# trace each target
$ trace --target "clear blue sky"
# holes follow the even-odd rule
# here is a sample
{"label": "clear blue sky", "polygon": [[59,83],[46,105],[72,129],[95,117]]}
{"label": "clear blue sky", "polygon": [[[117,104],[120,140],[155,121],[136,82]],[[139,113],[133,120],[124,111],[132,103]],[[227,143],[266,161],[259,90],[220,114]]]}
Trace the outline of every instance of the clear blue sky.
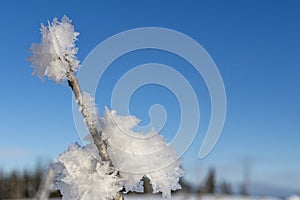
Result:
{"label": "clear blue sky", "polygon": [[[193,182],[199,177],[203,177],[210,166],[216,166],[219,181],[225,179],[237,184],[243,180],[243,159],[251,160],[251,182],[300,191],[300,145],[300,89],[300,62],[299,58],[300,46],[300,1],[162,1],[158,0],[146,1],[58,1],[25,1],[3,0],[0,4],[0,49],[1,61],[0,86],[1,92],[0,139],[0,167],[6,170],[34,166],[37,159],[49,160],[54,158],[66,149],[73,142],[80,141],[73,122],[71,95],[70,89],[46,80],[43,84],[37,77],[31,76],[32,71],[25,59],[29,54],[28,50],[32,42],[40,42],[39,23],[45,23],[54,17],[61,17],[65,14],[73,20],[76,30],[80,32],[78,44],[79,50],[78,59],[83,60],[98,43],[115,34],[133,28],[150,26],[170,28],[181,32],[193,38],[203,46],[215,61],[222,75],[226,89],[228,104],[227,120],[221,138],[211,154],[203,160],[198,160],[197,155],[210,116],[209,109],[209,100],[205,90],[205,86],[201,86],[198,96],[201,101],[201,114],[203,118],[199,134],[193,145],[184,157],[184,166],[187,171],[186,178]],[[173,136],[166,132],[172,132],[179,119],[175,108],[177,104],[172,95],[158,87],[144,87],[140,94],[137,92],[132,101],[132,112],[147,123],[147,107],[152,103],[160,103],[165,105],[169,112],[174,112],[163,134],[169,139]],[[170,55],[163,55],[145,51],[119,60],[106,79],[105,84],[99,84],[96,101],[101,111],[109,103],[110,95],[109,90],[119,73],[117,66],[122,65],[127,66],[151,62],[156,62],[173,65],[182,61]],[[199,85],[204,84],[185,69],[182,73],[186,74],[190,80]],[[145,95],[154,93],[154,91],[164,96]]]}

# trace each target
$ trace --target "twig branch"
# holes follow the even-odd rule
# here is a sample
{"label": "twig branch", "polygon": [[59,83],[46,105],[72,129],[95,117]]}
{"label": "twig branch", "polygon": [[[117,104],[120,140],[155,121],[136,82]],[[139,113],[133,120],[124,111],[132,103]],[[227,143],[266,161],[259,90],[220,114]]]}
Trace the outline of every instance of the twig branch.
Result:
{"label": "twig branch", "polygon": [[[109,156],[107,150],[107,141],[103,139],[102,135],[102,131],[97,129],[96,126],[90,126],[86,123],[88,129],[99,152],[102,161],[110,162],[109,163],[112,168],[113,166],[112,162]],[[72,71],[68,73],[68,83],[72,90],[75,96],[77,103],[80,108],[80,110],[84,119],[87,119],[88,116],[86,114],[85,109],[87,109],[85,105],[84,105],[82,92],[77,78],[75,77],[74,72],[72,72]],[[120,191],[118,195],[115,200],[124,200],[123,195]]]}
{"label": "twig branch", "polygon": [[[112,165],[111,160],[108,155],[107,150],[107,143],[102,137],[102,131],[98,130],[97,130],[96,126],[89,126],[87,123],[87,127],[94,141],[94,142],[98,149],[100,157],[101,157],[102,161],[105,161],[110,162],[111,167]],[[85,114],[88,112],[85,112],[86,106],[84,105],[82,92],[78,81],[74,74],[74,72],[70,72],[68,75],[68,83],[72,90],[75,96],[76,100],[84,119],[87,119],[88,116]]]}
{"label": "twig branch", "polygon": [[43,179],[41,184],[40,185],[36,195],[36,200],[48,200],[50,194],[55,188],[54,182],[55,180],[55,174],[53,170],[52,169],[48,169]]}

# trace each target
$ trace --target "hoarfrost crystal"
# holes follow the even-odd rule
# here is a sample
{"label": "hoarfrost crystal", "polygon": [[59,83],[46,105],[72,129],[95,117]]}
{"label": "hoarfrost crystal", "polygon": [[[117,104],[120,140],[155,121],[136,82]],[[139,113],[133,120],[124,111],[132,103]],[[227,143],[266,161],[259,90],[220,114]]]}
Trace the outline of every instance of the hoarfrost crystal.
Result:
{"label": "hoarfrost crystal", "polygon": [[101,128],[100,127],[99,121],[98,110],[95,103],[94,98],[88,93],[84,92],[83,95],[83,103],[82,107],[79,108],[80,112],[83,112],[85,122],[87,125],[87,127],[89,127],[97,132],[99,132]]}
{"label": "hoarfrost crystal", "polygon": [[106,108],[105,116],[101,120],[101,124],[103,136],[107,139],[109,145],[108,148],[109,155],[115,167],[118,169],[122,179],[124,180],[124,184],[126,191],[130,191],[143,192],[141,179],[146,176],[150,179],[154,194],[155,193],[162,192],[164,197],[170,197],[172,190],[180,189],[182,187],[178,184],[180,176],[183,176],[183,171],[180,167],[181,161],[177,159],[176,152],[171,146],[167,144],[164,138],[153,130],[146,134],[137,133],[132,130],[139,122],[139,120],[133,116],[118,116],[116,111],[111,111]]}
{"label": "hoarfrost crystal", "polygon": [[100,162],[97,158],[97,154],[94,155],[93,152],[83,147],[81,147],[77,144],[74,144],[69,147],[68,151],[59,156],[59,157],[54,164],[53,168],[56,173],[58,182],[57,187],[61,192],[64,200],[102,200],[113,199],[123,187],[119,185],[119,179],[115,170],[109,166],[109,163],[104,162]]}
{"label": "hoarfrost crystal", "polygon": [[42,40],[40,44],[32,44],[30,51],[32,52],[32,56],[28,58],[32,63],[34,69],[33,74],[39,76],[42,80],[46,76],[56,82],[61,82],[65,81],[67,77],[67,73],[71,71],[77,71],[79,66],[79,62],[76,56],[78,50],[75,46],[75,42],[79,33],[75,32],[71,20],[65,16],[61,19],[61,23],[55,17],[52,23],[48,22],[48,26],[43,25],[42,23],[41,28]]}
{"label": "hoarfrost crystal", "polygon": [[[82,147],[77,144],[71,145],[67,151],[59,156],[52,167],[56,174],[56,186],[61,191],[64,200],[98,200],[115,199],[124,186],[126,192],[130,191],[143,192],[143,184],[142,179],[144,176],[148,177],[153,188],[154,193],[162,192],[163,197],[170,198],[172,190],[180,189],[179,180],[184,172],[180,167],[181,161],[177,159],[176,152],[171,146],[167,144],[166,140],[154,130],[144,134],[136,132],[132,129],[141,121],[133,116],[118,116],[116,111],[111,111],[106,108],[104,117],[100,118],[94,100],[89,94],[81,92],[79,84],[74,74],[78,70],[79,64],[76,55],[78,50],[75,45],[75,42],[79,33],[75,32],[70,19],[65,16],[59,21],[55,17],[52,23],[48,22],[48,26],[42,25],[41,29],[42,39],[40,44],[33,44],[31,48],[32,56],[28,58],[32,63],[33,69],[33,73],[42,79],[46,76],[56,82],[62,83],[67,80],[74,93],[81,112],[91,135],[87,139],[92,143]],[[106,160],[110,160],[113,162],[107,162],[101,161],[100,155],[106,155]]]}

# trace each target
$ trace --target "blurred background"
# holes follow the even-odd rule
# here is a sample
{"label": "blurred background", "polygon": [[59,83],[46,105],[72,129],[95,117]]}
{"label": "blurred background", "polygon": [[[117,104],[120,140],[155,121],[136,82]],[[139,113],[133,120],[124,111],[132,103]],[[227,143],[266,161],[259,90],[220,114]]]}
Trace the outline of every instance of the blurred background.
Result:
{"label": "blurred background", "polygon": [[[96,102],[102,116],[105,105],[110,107],[111,92],[114,85],[123,73],[140,64],[154,62],[165,64],[175,68],[188,79],[195,90],[200,104],[201,119],[197,136],[188,150],[183,156],[182,167],[187,171],[182,181],[183,188],[182,192],[198,194],[210,193],[221,194],[239,194],[255,196],[270,196],[283,198],[296,194],[300,195],[300,133],[300,78],[299,58],[300,42],[300,2],[296,0],[284,1],[269,0],[261,1],[162,1],[158,0],[146,1],[73,1],[69,0],[35,1],[1,0],[0,5],[0,50],[1,60],[0,87],[1,91],[0,140],[0,199],[34,197],[47,166],[72,143],[81,141],[74,124],[72,113],[72,94],[68,87],[46,80],[42,82],[32,74],[30,63],[26,61],[31,44],[40,42],[40,23],[46,24],[55,17],[61,18],[64,14],[72,19],[76,29],[80,34],[77,44],[79,48],[78,59],[83,61],[92,49],[102,41],[122,31],[140,27],[164,27],[184,33],[202,45],[210,55],[218,67],[223,79],[227,96],[227,117],[221,137],[212,152],[202,160],[197,157],[210,120],[210,97],[204,82],[199,74],[183,59],[170,53],[151,50],[137,51],[121,57],[111,65],[98,85],[96,96]],[[168,89],[157,85],[146,85],[135,92],[130,103],[130,112],[142,120],[142,126],[149,123],[148,109],[154,104],[158,103],[164,106],[169,116],[161,133],[170,141],[174,137],[180,121],[180,111],[178,101]],[[59,192],[54,192],[51,196],[59,196]]]}

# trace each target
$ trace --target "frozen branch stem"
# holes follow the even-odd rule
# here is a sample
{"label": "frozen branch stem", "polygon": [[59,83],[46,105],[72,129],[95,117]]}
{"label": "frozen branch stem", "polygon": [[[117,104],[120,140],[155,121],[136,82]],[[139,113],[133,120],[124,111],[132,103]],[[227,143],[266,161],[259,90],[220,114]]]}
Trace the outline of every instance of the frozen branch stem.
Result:
{"label": "frozen branch stem", "polygon": [[[77,145],[71,145],[67,151],[59,156],[58,160],[54,163],[53,167],[58,179],[57,185],[66,200],[79,199],[97,199],[105,200],[109,199],[118,200],[123,200],[122,188],[126,192],[130,191],[143,192],[142,178],[145,176],[150,179],[154,193],[162,192],[162,197],[171,198],[171,190],[180,189],[179,179],[184,173],[180,167],[181,161],[177,158],[175,150],[167,143],[165,139],[154,130],[148,133],[142,135],[132,129],[139,123],[139,120],[133,116],[118,116],[116,111],[106,110],[103,118],[99,117],[93,97],[86,93],[82,93],[78,80],[75,75],[80,66],[79,61],[76,56],[78,49],[75,44],[79,33],[75,31],[70,19],[65,16],[59,21],[56,17],[48,26],[42,25],[41,29],[42,40],[40,44],[32,44],[31,51],[33,55],[27,59],[32,62],[33,74],[38,76],[43,80],[45,76],[57,83],[65,83],[66,80],[73,92],[87,128],[98,151],[90,151],[85,147],[81,147]],[[41,198],[47,196],[47,186],[45,186],[45,193],[40,193]],[[83,183],[83,186],[77,182]]]}
{"label": "frozen branch stem", "polygon": [[[110,165],[112,165],[111,160],[108,155],[107,150],[107,143],[106,141],[102,139],[102,132],[93,127],[91,127],[87,124],[86,124],[89,131],[94,141],[94,144],[97,146],[99,153],[100,156],[103,162],[104,161],[110,162]],[[83,97],[81,89],[77,78],[75,77],[74,72],[69,72],[68,75],[68,83],[72,90],[76,99],[77,103],[80,108],[80,110],[84,119],[85,119],[88,117],[84,112],[86,108],[83,102]]]}
{"label": "frozen branch stem", "polygon": [[[112,168],[113,166],[112,162],[109,156],[107,150],[107,141],[102,138],[102,131],[98,130],[94,127],[89,126],[87,122],[86,124],[88,129],[99,152],[102,161],[110,162],[109,163]],[[67,77],[68,79],[68,83],[72,90],[76,99],[77,103],[80,108],[80,110],[84,119],[88,117],[84,112],[86,108],[83,102],[83,97],[78,80],[75,76],[73,71],[72,71],[70,72],[69,72]],[[117,200],[124,200],[123,195],[120,191],[116,199]]]}

